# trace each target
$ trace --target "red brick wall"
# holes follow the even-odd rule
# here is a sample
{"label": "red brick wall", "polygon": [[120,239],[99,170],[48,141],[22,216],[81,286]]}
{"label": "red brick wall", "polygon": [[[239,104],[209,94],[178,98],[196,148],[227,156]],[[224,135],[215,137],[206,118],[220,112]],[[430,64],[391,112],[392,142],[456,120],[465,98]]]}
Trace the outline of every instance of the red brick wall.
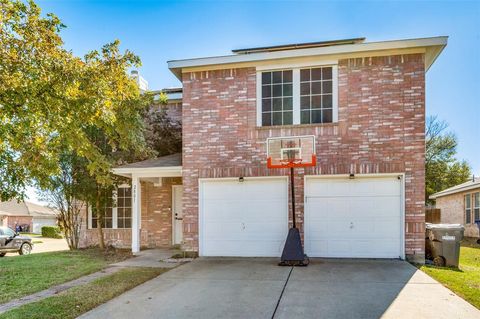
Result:
{"label": "red brick wall", "polygon": [[16,229],[16,225],[23,225],[28,224],[30,233],[33,229],[33,224],[32,219],[34,219],[30,216],[5,216],[4,220],[3,221],[3,225],[7,226],[14,230]]}
{"label": "red brick wall", "polygon": [[[142,192],[141,190],[142,202],[141,235],[141,246],[150,248],[159,247],[168,247],[172,246],[172,214],[171,210],[172,202],[172,185],[177,185],[181,184],[181,178],[164,178],[162,186],[158,187],[148,182],[142,182]],[[126,248],[131,248],[131,229],[104,229],[105,244],[117,247]],[[87,216],[85,210],[82,217],[81,238],[81,246],[86,247],[98,244],[98,229],[87,229]]]}
{"label": "red brick wall", "polygon": [[339,101],[339,123],[319,125],[300,125],[271,128],[256,128],[256,68],[231,69],[188,73],[183,74],[183,171],[184,197],[183,202],[185,246],[198,249],[198,177],[222,177],[286,175],[286,170],[267,170],[266,163],[265,141],[267,137],[312,134],[317,136],[317,154],[319,158],[317,167],[297,170],[296,209],[301,230],[303,225],[303,174],[392,173],[405,172],[406,242],[406,253],[410,258],[422,260],[424,255],[424,148],[425,96],[424,58],[422,54],[403,55],[340,60],[338,65]]}

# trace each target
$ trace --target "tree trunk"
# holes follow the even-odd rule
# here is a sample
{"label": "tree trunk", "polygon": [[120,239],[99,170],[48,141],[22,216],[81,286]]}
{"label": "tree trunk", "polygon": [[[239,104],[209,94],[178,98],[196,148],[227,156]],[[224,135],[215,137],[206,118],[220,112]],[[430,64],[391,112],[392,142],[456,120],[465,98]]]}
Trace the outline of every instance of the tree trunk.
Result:
{"label": "tree trunk", "polygon": [[101,191],[97,188],[96,206],[97,222],[98,240],[100,249],[105,249],[105,245],[103,233],[103,212],[101,212],[101,200],[100,202]]}

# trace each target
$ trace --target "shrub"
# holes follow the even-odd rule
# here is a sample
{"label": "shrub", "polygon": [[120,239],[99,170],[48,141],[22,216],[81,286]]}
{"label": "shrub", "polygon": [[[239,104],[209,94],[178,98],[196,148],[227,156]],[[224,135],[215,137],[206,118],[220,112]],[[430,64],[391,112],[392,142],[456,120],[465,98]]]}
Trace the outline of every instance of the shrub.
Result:
{"label": "shrub", "polygon": [[41,232],[43,237],[52,238],[62,238],[61,233],[59,227],[53,226],[44,226],[41,228]]}

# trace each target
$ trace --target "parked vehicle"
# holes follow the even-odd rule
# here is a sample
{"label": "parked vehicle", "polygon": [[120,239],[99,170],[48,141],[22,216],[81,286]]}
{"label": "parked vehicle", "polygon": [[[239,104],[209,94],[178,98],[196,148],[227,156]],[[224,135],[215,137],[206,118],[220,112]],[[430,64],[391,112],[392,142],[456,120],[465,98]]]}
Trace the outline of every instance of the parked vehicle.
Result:
{"label": "parked vehicle", "polygon": [[12,229],[8,227],[0,227],[0,257],[4,257],[7,252],[17,252],[21,255],[26,255],[30,254],[33,246],[31,238],[26,236],[21,235]]}

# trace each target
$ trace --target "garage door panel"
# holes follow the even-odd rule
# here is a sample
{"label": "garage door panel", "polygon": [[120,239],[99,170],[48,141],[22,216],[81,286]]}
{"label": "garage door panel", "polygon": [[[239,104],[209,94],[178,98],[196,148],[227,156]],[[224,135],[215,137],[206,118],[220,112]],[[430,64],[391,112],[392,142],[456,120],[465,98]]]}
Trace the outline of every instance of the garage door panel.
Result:
{"label": "garage door panel", "polygon": [[203,184],[203,193],[202,195],[204,200],[209,200],[213,199],[222,200],[227,197],[228,198],[235,198],[234,195],[239,192],[240,185],[237,185],[240,183],[234,183],[229,181],[223,183],[215,182],[207,183]]}
{"label": "garage door panel", "polygon": [[[224,220],[239,221],[251,220],[254,221],[260,221],[264,220],[267,221],[284,219],[287,214],[280,216],[278,211],[285,211],[286,204],[284,199],[283,201],[275,200],[258,200],[254,201],[236,200],[214,199],[209,201],[205,204],[205,208],[208,212],[209,216],[209,221],[220,221]],[[253,213],[254,212],[261,212],[261,214]],[[250,214],[247,212],[253,212]]]}
{"label": "garage door panel", "polygon": [[244,186],[244,193],[246,197],[252,200],[257,200],[255,199],[263,200],[267,199],[274,200],[281,200],[286,201],[284,196],[285,192],[285,180],[267,181],[268,180],[263,181],[259,179],[254,180],[248,181],[243,182],[241,186]]}
{"label": "garage door panel", "polygon": [[244,229],[243,230],[245,234],[248,239],[253,238],[263,238],[267,239],[270,238],[277,239],[277,234],[285,232],[285,221],[266,221],[264,222],[246,223],[243,225]]}
{"label": "garage door panel", "polygon": [[391,182],[396,178],[392,178],[389,180],[381,180],[377,179],[365,180],[355,179],[351,180],[339,179],[329,179],[327,183],[321,183],[311,180],[307,180],[307,185],[306,196],[311,197],[315,196],[328,197],[352,196],[353,193],[357,196],[397,196],[400,190],[400,182],[396,183]]}
{"label": "garage door panel", "polygon": [[241,217],[241,208],[242,202],[233,200],[234,201],[218,200],[211,200],[205,205],[205,209],[209,211],[209,221],[213,222],[218,221],[240,221]]}
{"label": "garage door panel", "polygon": [[205,233],[204,237],[206,240],[223,238],[226,240],[240,240],[242,237],[242,227],[240,222],[209,222],[204,224],[204,229]]}
{"label": "garage door panel", "polygon": [[308,207],[316,213],[312,214],[310,220],[322,220],[326,219],[329,220],[333,220],[337,219],[342,220],[350,216],[349,202],[342,199],[334,198],[307,198]]}
{"label": "garage door panel", "polygon": [[354,219],[358,216],[362,219],[369,218],[381,218],[384,216],[395,216],[400,218],[399,197],[371,198],[307,198],[308,205],[311,210],[315,210],[311,218],[321,220],[325,219],[338,220],[344,220],[345,218]]}
{"label": "garage door panel", "polygon": [[200,186],[202,195],[201,216],[201,256],[243,256],[247,257],[270,256],[280,256],[288,230],[287,202],[288,198],[287,187],[287,180],[283,178],[247,179],[243,182],[229,179],[220,179],[202,182]]}
{"label": "garage door panel", "polygon": [[[246,204],[244,200],[240,205],[240,209],[247,210],[252,213],[242,214],[243,220],[248,221],[268,221],[273,221],[277,220],[283,221],[287,218],[285,198],[281,200],[274,200],[248,201]],[[285,212],[284,214],[280,214],[279,212]]]}
{"label": "garage door panel", "polygon": [[381,178],[358,178],[354,180],[344,179],[324,179],[306,178],[305,227],[305,244],[306,252],[313,257],[350,257],[399,258],[401,249],[401,182],[395,177]]}

